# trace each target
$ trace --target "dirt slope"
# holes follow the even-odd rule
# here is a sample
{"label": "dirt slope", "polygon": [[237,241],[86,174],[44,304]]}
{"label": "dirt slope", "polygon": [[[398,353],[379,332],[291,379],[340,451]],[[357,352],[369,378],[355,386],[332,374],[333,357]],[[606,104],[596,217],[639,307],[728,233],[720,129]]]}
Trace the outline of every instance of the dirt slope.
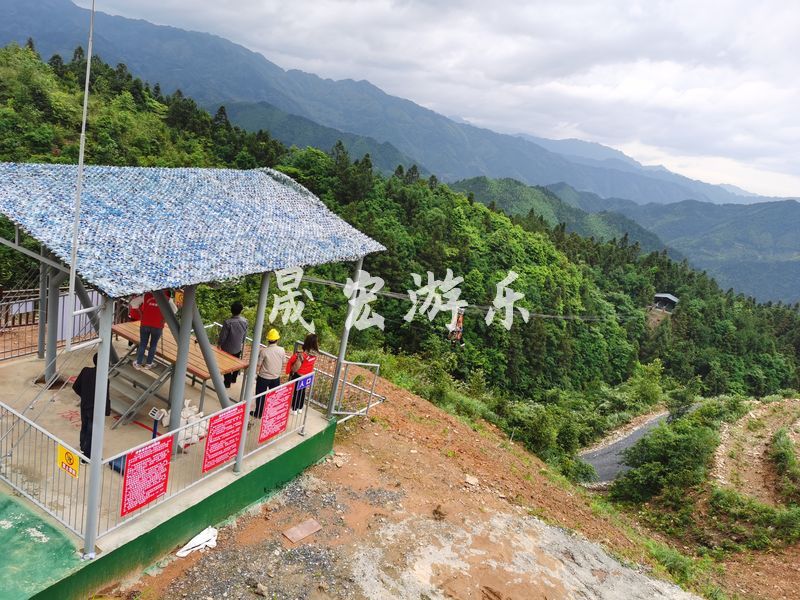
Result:
{"label": "dirt slope", "polygon": [[[476,431],[413,395],[383,382],[379,392],[390,399],[367,419],[353,420],[339,428],[335,457],[311,469],[256,512],[221,530],[219,547],[205,554],[164,562],[163,570],[127,585],[117,596],[141,592],[140,598],[255,598],[258,585],[269,598],[412,598],[417,599],[454,598],[500,600],[591,598],[693,598],[670,584],[646,576],[641,569],[621,565],[597,544],[534,517],[578,531],[620,554],[641,562],[646,560],[644,550],[624,534],[609,518],[591,511],[587,494],[566,489],[550,480],[541,462],[508,442],[489,426]],[[290,543],[280,532],[310,517],[316,518],[324,529],[295,544]]]}
{"label": "dirt slope", "polygon": [[750,413],[731,426],[726,424],[720,433],[721,442],[716,451],[711,478],[721,485],[732,487],[743,494],[751,496],[762,502],[775,506],[781,504],[777,491],[777,476],[773,465],[769,458],[771,440],[776,431],[782,427],[790,427],[800,419],[800,400],[795,399],[756,405]]}

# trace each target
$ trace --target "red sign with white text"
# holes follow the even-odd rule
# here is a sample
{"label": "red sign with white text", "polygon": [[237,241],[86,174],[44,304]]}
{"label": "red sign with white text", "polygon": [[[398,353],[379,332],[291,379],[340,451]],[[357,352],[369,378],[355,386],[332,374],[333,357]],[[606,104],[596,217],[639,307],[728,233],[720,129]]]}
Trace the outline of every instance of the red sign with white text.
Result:
{"label": "red sign with white text", "polygon": [[264,404],[258,443],[262,443],[283,432],[287,427],[293,392],[294,393],[295,383],[271,390],[267,393],[264,400]]}
{"label": "red sign with white text", "polygon": [[203,459],[202,472],[204,473],[232,459],[237,455],[243,429],[246,406],[243,402],[229,409],[212,417],[209,421],[208,432]]}
{"label": "red sign with white text", "polygon": [[166,492],[168,481],[173,442],[173,436],[169,436],[127,454],[125,465],[120,516],[124,516],[148,504]]}

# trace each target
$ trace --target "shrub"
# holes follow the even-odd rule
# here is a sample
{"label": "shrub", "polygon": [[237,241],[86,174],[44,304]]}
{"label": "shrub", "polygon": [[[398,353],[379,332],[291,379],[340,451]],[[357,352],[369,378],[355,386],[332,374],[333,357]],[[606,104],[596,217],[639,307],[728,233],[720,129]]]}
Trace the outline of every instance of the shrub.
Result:
{"label": "shrub", "polygon": [[659,494],[666,486],[684,489],[704,481],[706,466],[718,442],[717,434],[713,429],[691,420],[683,419],[668,425],[663,423],[651,433],[625,452],[625,463],[632,468],[616,481],[612,489],[612,496],[617,499],[638,502],[643,502]]}
{"label": "shrub", "polygon": [[770,459],[774,462],[779,478],[778,486],[780,494],[786,502],[796,504],[800,503],[800,465],[797,459],[796,448],[786,428],[781,428],[773,436],[770,449]]}

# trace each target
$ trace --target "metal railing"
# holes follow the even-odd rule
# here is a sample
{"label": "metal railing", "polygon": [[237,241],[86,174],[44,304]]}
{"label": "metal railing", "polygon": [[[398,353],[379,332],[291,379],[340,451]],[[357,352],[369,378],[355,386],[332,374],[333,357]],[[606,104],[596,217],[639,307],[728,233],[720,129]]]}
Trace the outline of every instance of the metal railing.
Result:
{"label": "metal railing", "polygon": [[[78,536],[83,536],[85,529],[85,509],[88,490],[88,476],[83,475],[81,461],[88,461],[87,457],[12,408],[0,402],[0,478],[20,494],[34,503]],[[75,470],[77,477],[71,475],[61,467],[59,460],[59,445],[71,455],[72,464],[66,466]]]}
{"label": "metal railing", "polygon": [[[335,396],[331,394],[337,358],[333,354],[320,350],[315,363],[315,380],[314,389],[310,396],[312,404],[332,416],[336,416],[341,423],[355,416],[366,416],[371,407],[385,401],[385,397],[375,393],[376,384],[380,374],[380,364],[364,363],[344,360],[341,378],[337,385],[337,392]],[[210,339],[216,340],[222,325],[216,321],[205,325]],[[249,361],[250,349],[253,339],[247,336],[242,355],[242,360]],[[259,344],[260,348],[266,348],[265,344]],[[295,348],[302,342],[296,341]],[[335,398],[331,404],[331,397]]]}
{"label": "metal railing", "polygon": [[[236,451],[206,470],[210,427],[212,421],[228,416],[239,418],[235,413],[246,409],[246,402],[241,402],[185,424],[174,430],[103,460],[100,510],[98,518],[98,537],[107,534],[140,515],[183,493],[203,481],[231,467],[236,459]],[[172,456],[170,461],[165,491],[153,500],[122,515],[129,499],[126,495],[124,473],[132,456],[151,445],[162,445],[171,438]],[[289,413],[285,426],[270,437],[262,436],[261,419],[245,414],[241,434],[244,438],[244,457],[249,457],[295,434],[303,434],[310,402],[305,402],[302,410]],[[291,399],[296,379],[254,397],[250,407],[255,407],[257,399],[284,389]],[[238,442],[235,446],[238,452]]]}
{"label": "metal railing", "polygon": [[[0,301],[0,361],[36,353],[38,348],[38,334],[40,301],[38,295],[38,290],[7,290]],[[70,313],[82,308],[77,298],[72,312],[69,309],[68,294],[63,289],[59,297],[57,338],[59,345],[65,341],[67,328],[66,320]],[[96,337],[91,326],[91,314],[78,314],[73,317],[73,332],[88,332],[84,335],[73,335],[75,341],[84,341]],[[127,314],[122,311],[115,315],[114,322],[117,323],[127,319]],[[93,303],[99,302],[99,293],[93,290],[87,290]]]}
{"label": "metal railing", "polygon": [[[0,402],[0,478],[20,494],[30,500],[78,536],[84,537],[89,527],[97,527],[97,537],[107,534],[139,515],[155,508],[190,489],[201,482],[233,467],[240,449],[236,443],[237,453],[228,453],[211,467],[205,460],[212,422],[236,411],[246,412],[247,406],[243,401],[206,416],[196,418],[174,430],[102,460],[99,511],[96,524],[86,524],[89,487],[89,469],[88,458],[23,414]],[[320,352],[310,382],[302,391],[304,405],[295,412],[290,410],[284,425],[279,415],[280,426],[271,430],[274,415],[264,419],[244,415],[245,426],[241,428],[241,458],[249,457],[293,435],[304,435],[309,407],[320,407],[325,414],[335,414],[340,420],[367,413],[371,406],[384,400],[374,392],[380,365],[346,361],[333,403],[331,394],[336,357],[326,352]],[[152,500],[125,511],[123,502],[129,502],[124,474],[131,457],[170,440],[174,451],[165,464],[169,465],[163,491],[153,496]],[[282,398],[282,402],[295,402],[295,385],[306,378],[301,377],[253,397],[249,404],[250,410],[257,411],[257,401],[262,398]],[[64,450],[69,453],[73,462],[63,467]],[[67,472],[74,468],[76,478]]]}

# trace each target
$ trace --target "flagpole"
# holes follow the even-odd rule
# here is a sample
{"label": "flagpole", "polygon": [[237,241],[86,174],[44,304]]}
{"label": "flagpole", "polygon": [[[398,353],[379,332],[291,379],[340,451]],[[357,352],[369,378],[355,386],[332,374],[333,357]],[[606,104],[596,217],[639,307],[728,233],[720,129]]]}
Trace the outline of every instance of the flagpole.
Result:
{"label": "flagpole", "polygon": [[88,114],[88,106],[90,85],[91,65],[93,50],[93,37],[95,10],[95,0],[92,0],[88,44],[86,59],[86,69],[81,129],[79,151],[76,192],[71,253],[68,306],[70,315],[66,324],[66,350],[71,350],[74,322],[75,298],[75,292],[77,272],[77,251],[80,221],[80,215],[83,181],[86,130]]}

